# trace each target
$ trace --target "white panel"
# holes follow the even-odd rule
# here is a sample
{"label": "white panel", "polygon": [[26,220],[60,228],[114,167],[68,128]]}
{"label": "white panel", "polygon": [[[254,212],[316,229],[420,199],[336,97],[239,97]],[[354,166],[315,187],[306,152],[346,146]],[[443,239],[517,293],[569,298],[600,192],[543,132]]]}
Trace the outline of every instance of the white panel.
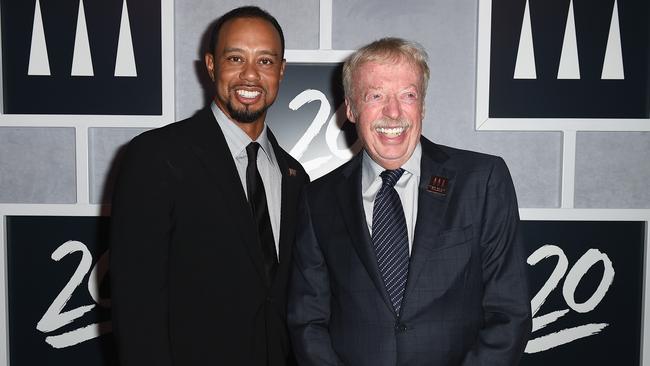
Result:
{"label": "white panel", "polygon": [[319,49],[332,49],[332,0],[320,0],[320,11],[319,44]]}
{"label": "white panel", "polygon": [[88,129],[84,127],[75,129],[75,142],[76,164],[76,183],[77,203],[82,204],[88,204],[90,200],[89,197],[89,185],[88,181],[89,169],[88,134]]}
{"label": "white panel", "polygon": [[573,1],[571,0],[569,6],[569,8],[565,30],[561,55],[560,62],[558,70],[557,79],[580,79],[580,72],[577,45],[573,5]]}
{"label": "white panel", "polygon": [[132,40],[128,10],[126,0],[124,0],[123,5],[121,18],[117,52],[114,76],[119,77],[136,77],[137,73]]}
{"label": "white panel", "polygon": [[94,74],[90,48],[83,0],[80,0],[78,14],[75,40],[71,74],[73,76],[93,76]]}
{"label": "white panel", "polygon": [[562,159],[562,193],[561,208],[573,208],[575,199],[575,172],[576,150],[576,131],[564,131],[563,136]]}
{"label": "white panel", "polygon": [[607,45],[602,72],[601,79],[609,79],[620,80],[624,79],[624,69],[621,44],[620,29],[619,22],[617,0],[614,3],[608,38]]}
{"label": "white panel", "polygon": [[516,61],[514,75],[514,79],[537,79],[536,71],[533,40],[532,35],[532,30],[529,6],[529,1],[526,1],[523,21],[520,36],[519,44]]}
{"label": "white panel", "polygon": [[31,44],[28,71],[28,75],[36,75],[49,76],[51,75],[45,37],[41,11],[40,1],[37,0],[35,6]]}

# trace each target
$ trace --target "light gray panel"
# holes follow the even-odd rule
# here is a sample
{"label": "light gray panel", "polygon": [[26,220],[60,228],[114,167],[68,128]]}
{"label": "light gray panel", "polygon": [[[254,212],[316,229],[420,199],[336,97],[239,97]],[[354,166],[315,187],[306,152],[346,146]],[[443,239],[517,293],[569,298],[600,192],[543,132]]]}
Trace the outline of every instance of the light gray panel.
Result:
{"label": "light gray panel", "polygon": [[[210,101],[212,90],[203,63],[203,44],[207,44],[207,40],[211,25],[219,16],[236,7],[246,5],[240,1],[232,0],[223,1],[192,0],[175,2],[175,47],[176,91],[176,116],[178,120],[188,117]],[[319,34],[319,2],[315,0],[291,0],[285,1],[257,0],[246,3],[259,6],[273,15],[281,25],[285,36],[286,48],[291,49],[317,49]]]}
{"label": "light gray panel", "polygon": [[140,128],[89,128],[89,171],[90,199],[91,203],[109,203],[112,195],[114,181],[122,154],[126,145],[132,138],[147,130]]}
{"label": "light gray panel", "polygon": [[[477,18],[477,0],[458,0],[454,1],[440,0],[423,1],[419,0],[403,0],[399,1],[333,0],[333,49],[355,49],[362,45],[379,38],[389,36],[396,36],[410,39],[420,42],[432,53],[444,48],[464,47],[464,44],[455,42],[461,37],[474,39],[474,34],[465,33],[464,30],[475,27]],[[459,30],[461,34],[453,33]]]}
{"label": "light gray panel", "polygon": [[71,128],[40,128],[18,127],[0,127],[0,203],[76,203],[75,129]]}
{"label": "light gray panel", "polygon": [[351,0],[353,1],[334,1],[334,48],[354,49],[373,40],[387,36],[398,36],[417,41],[425,47],[430,57],[431,77],[427,94],[423,134],[435,142],[460,148],[474,150],[502,156],[506,160],[513,176],[518,196],[520,207],[534,208],[559,207],[561,188],[561,134],[557,132],[497,132],[475,131],[476,36],[478,4],[476,0],[460,0],[456,1],[436,0],[431,1],[407,0],[398,2]]}
{"label": "light gray panel", "polygon": [[553,208],[560,207],[561,195],[561,135],[557,133],[515,132],[500,132],[474,131],[472,121],[435,121],[438,132],[434,133],[425,132],[425,136],[429,137],[436,142],[465,149],[501,156],[506,162],[513,178],[520,208]]}
{"label": "light gray panel", "polygon": [[576,160],[575,197],[575,207],[584,208],[650,208],[650,132],[583,132],[577,134]]}

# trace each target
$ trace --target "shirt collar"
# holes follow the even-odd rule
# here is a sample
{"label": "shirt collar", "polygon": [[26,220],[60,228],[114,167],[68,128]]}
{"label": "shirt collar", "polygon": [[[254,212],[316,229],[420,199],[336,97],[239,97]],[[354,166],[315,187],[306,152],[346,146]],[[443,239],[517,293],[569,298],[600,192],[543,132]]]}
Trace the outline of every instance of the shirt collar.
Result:
{"label": "shirt collar", "polygon": [[[246,133],[227,117],[214,101],[211,104],[211,109],[217,122],[223,133],[230,151],[234,158],[243,157],[247,157],[246,148],[253,141]],[[255,141],[259,143],[262,151],[272,165],[276,164],[272,146],[268,135],[266,123],[261,133]]]}
{"label": "shirt collar", "polygon": [[[377,181],[381,182],[380,175],[385,169],[375,162],[364,149],[362,163],[362,193],[369,189],[370,189],[374,182]],[[419,180],[420,176],[420,166],[422,151],[420,142],[418,142],[410,158],[405,162],[401,168],[405,169],[405,174],[409,174],[412,175]]]}

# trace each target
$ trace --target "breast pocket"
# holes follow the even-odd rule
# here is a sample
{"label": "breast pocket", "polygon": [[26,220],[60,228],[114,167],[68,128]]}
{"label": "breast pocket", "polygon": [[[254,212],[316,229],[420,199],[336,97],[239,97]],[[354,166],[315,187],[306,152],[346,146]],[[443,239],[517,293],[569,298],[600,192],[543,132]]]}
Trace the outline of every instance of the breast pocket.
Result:
{"label": "breast pocket", "polygon": [[426,256],[426,261],[423,269],[417,284],[419,289],[433,291],[437,293],[443,293],[453,288],[462,289],[469,269],[469,265],[472,252],[472,247],[471,242],[473,238],[472,225],[461,228],[455,228],[441,232],[437,238],[423,246],[422,255]]}

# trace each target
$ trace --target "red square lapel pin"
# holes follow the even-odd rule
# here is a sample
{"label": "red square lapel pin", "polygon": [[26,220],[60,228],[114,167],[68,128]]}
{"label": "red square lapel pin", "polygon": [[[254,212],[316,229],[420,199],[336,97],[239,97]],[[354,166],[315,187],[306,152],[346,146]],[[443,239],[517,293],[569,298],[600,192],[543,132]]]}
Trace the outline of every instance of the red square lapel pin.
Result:
{"label": "red square lapel pin", "polygon": [[442,195],[446,195],[448,190],[448,185],[449,181],[448,178],[440,176],[433,176],[430,181],[427,187],[427,191],[438,194]]}

